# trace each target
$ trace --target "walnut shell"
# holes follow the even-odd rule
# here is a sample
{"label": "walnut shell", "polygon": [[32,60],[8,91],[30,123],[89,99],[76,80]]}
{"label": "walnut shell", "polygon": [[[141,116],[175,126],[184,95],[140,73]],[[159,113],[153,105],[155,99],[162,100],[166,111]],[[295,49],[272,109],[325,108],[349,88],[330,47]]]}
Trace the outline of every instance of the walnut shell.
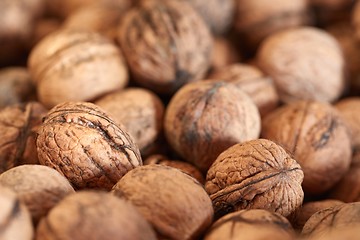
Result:
{"label": "walnut shell", "polygon": [[260,209],[255,209],[251,210],[242,210],[228,214],[216,221],[209,230],[203,240],[217,240],[221,239],[234,240],[252,240],[271,239],[292,240],[295,234],[290,223],[286,218],[279,214]]}
{"label": "walnut shell", "polygon": [[64,240],[83,239],[94,239],[111,240],[115,239],[130,240],[156,240],[155,234],[151,227],[135,208],[131,204],[108,193],[91,191],[80,191],[65,198],[49,212],[47,216],[40,221],[36,234],[37,240],[60,239]]}
{"label": "walnut shell", "polygon": [[118,47],[109,40],[97,33],[89,32],[80,30],[64,29],[53,33],[45,37],[35,46],[31,52],[28,63],[32,79],[36,82],[39,101],[49,108],[66,101],[89,101],[109,92],[123,88],[127,84],[128,78],[127,68]]}
{"label": "walnut shell", "polygon": [[329,231],[323,233],[319,236],[313,236],[309,239],[312,240],[338,240],[342,239],[351,240],[358,240],[360,235],[360,230],[359,226],[355,225],[349,225],[351,226],[346,226],[338,228],[333,229]]}
{"label": "walnut shell", "polygon": [[263,42],[257,54],[258,63],[261,69],[273,79],[279,94],[281,100],[286,103],[298,100],[316,100],[326,102],[330,102],[334,101],[340,97],[344,90],[345,84],[345,61],[340,46],[334,37],[322,30],[309,27],[301,27],[280,32],[272,35]]}
{"label": "walnut shell", "polygon": [[212,38],[208,29],[203,20],[191,6],[184,1],[173,0],[157,1],[152,1],[148,0],[143,2],[140,7],[132,10],[125,15],[118,34],[118,39],[124,52],[126,59],[133,74],[134,79],[137,83],[158,93],[169,94],[173,93],[184,84],[201,79],[205,74],[210,65],[212,45]]}
{"label": "walnut shell", "polygon": [[143,155],[146,155],[159,137],[162,130],[164,110],[164,106],[159,97],[150,91],[140,88],[128,88],[121,91],[117,91],[106,95],[94,103],[99,106],[112,116],[115,121],[122,124],[128,132],[134,139]]}
{"label": "walnut shell", "polygon": [[22,205],[14,192],[4,186],[0,185],[0,204],[1,208],[0,215],[0,227],[1,225],[0,238],[2,240],[13,240],[17,239],[22,240],[32,240],[34,233],[30,215],[27,209]]}
{"label": "walnut shell", "polygon": [[96,188],[109,189],[126,173],[130,170],[142,164],[140,153],[131,136],[112,120],[107,115],[104,111],[94,104],[82,102],[69,102],[58,105],[50,110],[45,118],[42,126],[40,127],[36,143],[38,151],[39,159],[41,164],[54,168],[68,178],[75,188]]}
{"label": "walnut shell", "polygon": [[38,163],[38,159],[35,141],[37,130],[41,123],[42,117],[46,114],[47,110],[40,104],[36,102],[31,102],[29,103],[17,104],[5,108],[0,111],[0,173],[1,173],[13,167],[24,164],[34,164]]}
{"label": "walnut shell", "polygon": [[279,101],[279,97],[277,93],[273,82],[270,78],[265,76],[259,69],[253,66],[239,63],[227,66],[223,68],[218,69],[211,74],[209,78],[214,79],[222,80],[233,84],[248,94],[258,108],[259,112],[262,117],[273,110],[278,106]]}
{"label": "walnut shell", "polygon": [[258,138],[260,129],[260,117],[256,106],[248,96],[238,88],[234,88],[232,84],[221,82],[203,81],[201,82],[188,84],[179,90],[173,97],[168,105],[165,115],[164,126],[165,135],[171,147],[182,157],[193,164],[203,172],[205,172],[220,153],[229,147],[237,143]]}
{"label": "walnut shell", "polygon": [[45,216],[51,208],[55,206],[59,201],[67,195],[74,192],[74,190],[66,178],[56,171],[48,167],[40,165],[22,165],[8,170],[0,175],[0,184],[12,189],[18,196],[20,200],[29,210],[35,224],[39,221],[41,217]]}
{"label": "walnut shell", "polygon": [[118,196],[126,199],[133,203],[146,219],[152,224],[158,235],[159,239],[172,239],[176,240],[195,239],[211,224],[213,215],[213,210],[210,198],[203,188],[195,179],[184,173],[174,168],[160,165],[145,165],[137,168],[131,171],[122,178],[113,188],[113,193]]}
{"label": "walnut shell", "polygon": [[291,153],[301,166],[305,176],[303,186],[305,193],[312,195],[318,195],[330,189],[335,183],[339,181],[348,170],[351,162],[351,144],[347,129],[335,108],[330,105],[325,103],[306,101],[299,101],[279,108],[265,117],[262,122],[262,137],[274,141]]}
{"label": "walnut shell", "polygon": [[299,164],[295,160],[291,158],[283,148],[276,144],[266,139],[257,139],[232,146],[220,154],[207,172],[205,188],[209,195],[213,203],[216,216],[221,216],[229,212],[236,211],[243,209],[263,209],[276,212],[286,217],[288,216],[301,206],[304,195],[301,185],[304,175]]}

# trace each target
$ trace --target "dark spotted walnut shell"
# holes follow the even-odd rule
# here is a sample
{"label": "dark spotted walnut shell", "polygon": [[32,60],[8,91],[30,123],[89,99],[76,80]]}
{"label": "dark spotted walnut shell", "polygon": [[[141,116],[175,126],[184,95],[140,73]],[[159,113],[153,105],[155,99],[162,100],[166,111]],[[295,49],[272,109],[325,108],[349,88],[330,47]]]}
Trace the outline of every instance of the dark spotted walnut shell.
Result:
{"label": "dark spotted walnut shell", "polygon": [[318,195],[328,190],[337,182],[342,178],[349,168],[351,160],[351,144],[347,129],[335,108],[328,104],[324,103],[309,101],[299,101],[279,108],[265,117],[262,122],[262,137],[274,141],[291,153],[301,166],[305,176],[303,186],[305,193],[313,195]]}
{"label": "dark spotted walnut shell", "polygon": [[40,165],[22,165],[8,170],[0,175],[0,184],[13,190],[18,196],[20,200],[29,210],[35,224],[39,221],[41,217],[45,216],[52,207],[56,205],[59,201],[67,195],[74,192],[74,190],[66,178],[56,171],[48,167]]}
{"label": "dark spotted walnut shell", "polygon": [[150,91],[140,88],[128,88],[121,91],[117,91],[106,95],[94,103],[99,106],[112,116],[115,121],[122,124],[133,138],[141,151],[142,155],[146,155],[151,149],[158,138],[162,130],[163,124],[164,106],[159,97]]}
{"label": "dark spotted walnut shell", "polygon": [[0,215],[0,240],[32,240],[34,233],[33,227],[30,215],[27,209],[22,205],[14,192],[4,186],[0,185],[0,204],[1,208]]}
{"label": "dark spotted walnut shell", "polygon": [[261,69],[273,79],[279,94],[281,100],[286,103],[298,100],[316,100],[326,102],[332,102],[340,97],[344,91],[345,83],[345,61],[340,46],[334,37],[322,30],[309,27],[301,27],[280,32],[272,35],[264,41],[259,50],[257,55],[258,63]]}
{"label": "dark spotted walnut shell", "polygon": [[42,117],[46,114],[47,110],[40,104],[35,102],[26,103],[13,105],[0,110],[0,173],[1,173],[15,166],[23,164],[34,164],[38,163],[38,159],[35,141],[37,130],[41,123]]}
{"label": "dark spotted walnut shell", "polygon": [[265,76],[259,69],[253,66],[244,64],[234,64],[218,69],[211,74],[209,78],[216,80],[216,79],[225,81],[233,84],[248,94],[258,108],[262,117],[276,108],[279,102],[279,97],[277,93],[273,82],[270,78]]}
{"label": "dark spotted walnut shell", "polygon": [[69,102],[58,105],[50,110],[39,130],[36,144],[38,150],[39,160],[41,164],[54,168],[65,176],[73,185],[76,189],[87,188],[94,188],[109,189],[126,173],[130,170],[142,164],[140,153],[132,138],[129,134],[122,129],[123,127],[117,124],[111,119],[107,115],[104,111],[94,104],[82,102]]}
{"label": "dark spotted walnut shell", "polygon": [[47,216],[40,221],[36,234],[38,240],[60,239],[64,240],[87,239],[112,240],[116,239],[127,240],[156,240],[155,234],[150,225],[131,204],[108,193],[91,191],[80,191],[65,198],[49,212]]}
{"label": "dark spotted walnut shell", "polygon": [[184,84],[202,79],[210,65],[212,45],[212,37],[208,29],[203,20],[198,14],[186,1],[170,0],[159,1],[147,0],[141,6],[129,12],[125,15],[119,31],[118,38],[135,81],[141,85],[159,93],[169,94],[173,93]]}
{"label": "dark spotted walnut shell", "polygon": [[273,239],[290,240],[294,239],[294,232],[292,226],[286,218],[279,214],[260,209],[255,209],[251,210],[242,210],[228,214],[216,221],[209,230],[203,240],[218,240],[222,239],[231,240],[252,240]]}
{"label": "dark spotted walnut shell", "polygon": [[166,111],[164,123],[164,128],[166,137],[171,147],[181,156],[187,161],[191,162],[203,172],[205,172],[220,153],[229,147],[237,143],[258,138],[260,129],[260,117],[257,108],[248,95],[241,90],[229,83],[208,81],[200,81],[202,82],[188,84],[182,88],[174,95],[169,104]]}
{"label": "dark spotted walnut shell", "polygon": [[358,229],[360,226],[360,202],[356,202],[352,203],[349,203],[337,205],[336,206],[319,211],[312,215],[306,223],[302,231],[302,235],[309,236],[319,236],[335,229],[340,228],[347,226],[356,226]]}
{"label": "dark spotted walnut shell", "polygon": [[213,210],[210,198],[201,185],[193,178],[177,169],[160,165],[145,165],[137,168],[131,171],[122,178],[113,188],[113,193],[118,196],[126,199],[133,203],[144,217],[152,224],[158,235],[159,239],[168,239],[176,240],[195,239],[205,231],[210,226],[213,216]]}
{"label": "dark spotted walnut shell", "polygon": [[298,163],[288,155],[284,149],[271,141],[264,139],[258,139],[235,145],[222,152],[210,168],[207,174],[205,188],[211,199],[217,216],[221,216],[227,213],[244,209],[263,209],[276,212],[286,217],[293,213],[302,203],[304,195],[301,185],[304,175]]}

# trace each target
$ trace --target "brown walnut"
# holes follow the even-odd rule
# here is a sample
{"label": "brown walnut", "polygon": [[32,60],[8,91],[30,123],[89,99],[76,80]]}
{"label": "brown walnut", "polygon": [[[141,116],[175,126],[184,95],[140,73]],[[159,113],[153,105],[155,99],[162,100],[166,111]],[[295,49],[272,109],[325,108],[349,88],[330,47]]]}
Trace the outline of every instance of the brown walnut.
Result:
{"label": "brown walnut", "polygon": [[164,123],[164,129],[166,137],[171,147],[181,156],[187,161],[191,162],[203,172],[205,172],[220,153],[229,147],[237,143],[258,138],[260,129],[260,117],[257,108],[250,98],[241,90],[226,82],[200,81],[202,82],[188,84],[182,88],[174,95],[169,104],[166,111]]}
{"label": "brown walnut", "polygon": [[302,203],[304,195],[301,185],[304,175],[299,164],[293,159],[288,154],[282,147],[266,139],[257,139],[232,146],[220,154],[210,168],[207,174],[205,188],[209,195],[213,203],[216,216],[221,216],[227,213],[244,209],[263,209],[276,212],[286,217],[293,213]]}
{"label": "brown walnut", "polygon": [[265,76],[257,67],[245,64],[238,63],[221,68],[212,73],[209,78],[214,79],[222,80],[233,84],[248,94],[258,108],[260,113],[262,117],[276,108],[279,102],[279,97],[277,93],[273,82],[270,78]]}
{"label": "brown walnut", "polygon": [[41,123],[42,117],[46,114],[47,110],[40,104],[36,102],[31,102],[29,103],[25,103],[13,105],[0,110],[0,173],[1,173],[13,167],[24,164],[34,164],[38,163],[38,157],[35,142],[37,131]]}
{"label": "brown walnut", "polygon": [[22,165],[8,170],[0,175],[0,184],[13,190],[17,195],[19,199],[29,210],[34,223],[37,224],[41,217],[45,216],[51,208],[55,206],[59,201],[67,195],[74,192],[74,190],[66,178],[56,171],[48,167],[40,165]]}
{"label": "brown walnut", "polygon": [[295,234],[291,225],[286,218],[279,214],[260,209],[254,209],[250,210],[242,210],[228,214],[216,221],[209,230],[203,240],[217,240],[221,239],[234,240],[252,240],[271,239],[292,240]]}
{"label": "brown walnut", "polygon": [[330,189],[335,183],[339,181],[348,170],[351,162],[351,144],[347,129],[335,108],[329,104],[311,101],[300,101],[289,104],[277,109],[265,117],[262,122],[262,137],[274,141],[286,149],[299,162],[305,175],[303,185],[304,192],[311,195],[319,195]]}
{"label": "brown walnut", "polygon": [[91,191],[80,191],[65,198],[49,212],[47,216],[40,221],[36,234],[38,240],[60,239],[64,240],[85,239],[94,239],[111,240],[115,239],[130,240],[156,240],[155,234],[150,225],[131,204],[108,193]]}
{"label": "brown walnut", "polygon": [[193,178],[177,169],[160,165],[145,165],[137,168],[131,171],[122,178],[113,188],[113,193],[118,196],[126,199],[135,205],[141,214],[152,224],[158,235],[159,239],[170,239],[179,240],[194,239],[204,232],[212,222],[213,212],[211,201],[202,186]]}
{"label": "brown walnut", "polygon": [[273,79],[279,94],[281,100],[286,103],[298,100],[316,100],[326,102],[332,102],[339,98],[344,91],[345,83],[345,61],[340,46],[334,37],[322,30],[309,27],[300,27],[302,28],[291,29],[277,33],[272,35],[263,42],[257,54],[258,63],[261,69]]}
{"label": "brown walnut", "polygon": [[82,102],[68,102],[58,105],[50,110],[39,130],[36,142],[40,163],[55,169],[64,175],[73,185],[76,189],[85,188],[94,188],[109,189],[126,173],[130,170],[142,164],[140,153],[131,136],[121,128],[124,128],[117,124],[100,108],[94,104]]}
{"label": "brown walnut", "polygon": [[172,94],[183,85],[189,82],[200,80],[205,74],[210,65],[212,45],[212,37],[208,29],[203,20],[198,14],[186,1],[170,0],[159,1],[147,0],[137,8],[130,11],[124,16],[123,22],[119,28],[118,39],[123,50],[130,69],[136,82],[145,87],[149,88],[157,93]]}
{"label": "brown walnut", "polygon": [[106,95],[95,102],[95,104],[99,106],[112,116],[115,121],[123,125],[128,132],[134,139],[140,150],[143,155],[146,155],[151,149],[161,133],[163,124],[164,106],[159,97],[150,91],[140,88],[128,88],[123,90],[114,92]]}
{"label": "brown walnut", "polygon": [[0,204],[1,208],[0,215],[0,227],[1,225],[0,238],[2,240],[13,240],[17,239],[22,240],[32,240],[34,233],[33,227],[30,215],[26,207],[22,205],[14,192],[4,186],[0,185]]}
{"label": "brown walnut", "polygon": [[119,48],[109,40],[97,33],[80,30],[65,29],[54,32],[42,39],[32,50],[28,62],[29,68],[32,78],[36,84],[37,88],[38,99],[46,106],[50,108],[60,103],[68,101],[89,101],[109,92],[123,88],[127,84],[128,78],[128,74],[126,65],[123,59]]}

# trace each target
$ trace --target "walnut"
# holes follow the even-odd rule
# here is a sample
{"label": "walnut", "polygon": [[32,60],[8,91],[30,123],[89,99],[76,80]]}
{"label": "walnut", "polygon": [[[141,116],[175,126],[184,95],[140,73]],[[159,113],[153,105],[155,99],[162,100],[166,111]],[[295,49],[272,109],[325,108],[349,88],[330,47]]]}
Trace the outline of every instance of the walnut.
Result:
{"label": "walnut", "polygon": [[248,94],[257,106],[262,117],[273,110],[277,107],[279,101],[279,97],[277,93],[273,82],[270,78],[265,76],[257,67],[245,64],[240,64],[235,64],[224,67],[217,70],[208,78],[222,80],[232,83]]}
{"label": "walnut", "polygon": [[135,208],[131,204],[108,193],[91,191],[80,191],[65,198],[49,212],[47,216],[40,221],[36,234],[37,240],[60,239],[64,240],[83,239],[95,239],[110,240],[114,239],[133,240],[156,240],[155,234],[151,227]]}
{"label": "walnut", "polygon": [[4,186],[0,185],[0,204],[1,208],[0,215],[0,224],[1,228],[0,235],[0,239],[5,240],[13,240],[17,239],[22,240],[32,240],[34,233],[30,215],[27,209],[22,205],[14,192]]}
{"label": "walnut", "polygon": [[171,160],[166,157],[166,156],[158,154],[154,155],[152,155],[148,157],[148,158],[144,160],[144,165],[154,164],[158,164],[167,166],[172,167],[178,169],[194,178],[200,182],[198,183],[204,184],[205,182],[204,178],[201,172],[195,167],[189,163],[177,160]]}
{"label": "walnut", "polygon": [[264,139],[257,139],[232,146],[220,154],[207,172],[205,188],[211,199],[217,216],[221,216],[227,213],[244,209],[263,209],[276,212],[286,217],[288,216],[301,206],[304,195],[301,185],[304,175],[299,164],[287,154],[283,148],[268,140]]}
{"label": "walnut", "polygon": [[35,91],[35,87],[32,82],[30,78],[30,74],[28,72],[26,68],[20,67],[10,67],[8,68],[4,68],[0,70],[0,108],[2,108],[13,104],[25,102],[34,99],[36,94]]}
{"label": "walnut", "polygon": [[342,227],[351,226],[359,228],[360,226],[360,202],[354,202],[356,203],[351,203],[336,205],[336,206],[319,211],[312,215],[306,223],[301,233],[306,236],[317,237],[327,233],[328,232]]}
{"label": "walnut", "polygon": [[16,192],[20,200],[29,210],[35,225],[39,221],[41,217],[45,216],[51,208],[55,206],[59,201],[67,195],[74,192],[74,190],[66,178],[56,171],[48,167],[40,165],[22,165],[8,170],[0,175],[0,184],[9,188],[10,188]]}
{"label": "walnut", "polygon": [[121,91],[117,91],[106,95],[94,103],[99,106],[112,116],[115,121],[124,125],[125,128],[134,139],[143,155],[147,155],[158,138],[162,130],[164,110],[164,106],[159,97],[150,91],[140,88],[128,88]]}
{"label": "walnut", "polygon": [[39,101],[49,108],[66,101],[89,101],[109,92],[122,88],[127,84],[128,78],[127,68],[123,60],[119,49],[107,39],[97,33],[78,30],[70,30],[68,29],[55,32],[47,36],[39,42],[31,52],[28,63],[32,79],[36,82]]}
{"label": "walnut", "polygon": [[38,20],[35,24],[34,29],[32,33],[31,39],[28,44],[28,46],[29,50],[30,50],[40,42],[43,38],[52,33],[60,29],[62,23],[59,19],[51,18],[43,18]]}
{"label": "walnut", "polygon": [[35,142],[36,132],[41,123],[41,119],[45,115],[47,111],[41,104],[34,102],[18,104],[4,108],[0,112],[0,173],[1,173],[15,166],[26,164],[31,164],[38,163],[38,157]]}
{"label": "walnut", "polygon": [[134,79],[137,83],[158,93],[171,94],[183,85],[189,82],[200,80],[204,76],[210,65],[212,45],[212,37],[207,27],[202,19],[192,7],[184,1],[173,0],[157,1],[152,1],[148,0],[143,2],[140,7],[128,12],[125,16],[119,30],[118,39],[123,50],[130,69],[132,71]]}
{"label": "walnut", "polygon": [[335,108],[328,104],[311,101],[299,101],[279,108],[265,117],[262,122],[262,137],[274,141],[286,149],[298,162],[301,166],[305,176],[303,186],[305,193],[312,195],[319,195],[330,189],[333,185],[341,179],[348,170],[351,162],[351,144],[347,129]]}
{"label": "walnut", "polygon": [[131,171],[122,178],[113,188],[113,193],[118,196],[126,199],[133,203],[148,221],[152,224],[158,235],[159,239],[172,239],[177,240],[194,239],[206,230],[212,221],[213,211],[211,200],[201,185],[194,179],[188,175],[174,168],[160,165],[145,165],[137,168]]}
{"label": "walnut", "polygon": [[235,28],[241,35],[246,42],[250,47],[254,48],[265,38],[278,31],[303,25],[308,22],[308,5],[307,0],[291,0],[293,1],[283,0],[270,1],[264,0],[254,0],[250,1],[246,0],[236,0],[237,4],[235,23],[234,22]]}
{"label": "walnut", "polygon": [[313,236],[309,239],[312,240],[337,240],[341,239],[352,240],[358,240],[360,235],[360,230],[359,226],[355,225],[351,225],[349,226],[339,227],[323,233],[319,236]]}
{"label": "walnut", "polygon": [[229,147],[237,143],[258,138],[260,129],[260,117],[257,108],[250,98],[241,90],[228,83],[222,82],[203,81],[201,82],[188,84],[182,88],[174,95],[169,104],[166,111],[164,123],[164,128],[166,137],[171,147],[182,157],[193,164],[203,172],[205,172],[220,153]]}
{"label": "walnut", "polygon": [[94,188],[109,189],[126,173],[130,170],[142,164],[141,156],[137,147],[130,136],[117,124],[107,116],[105,112],[94,104],[82,102],[68,102],[58,105],[50,110],[38,132],[36,144],[38,150],[39,160],[41,164],[54,168],[68,178],[75,188]]}
{"label": "walnut", "polygon": [[275,34],[265,40],[258,51],[257,57],[260,68],[273,79],[278,91],[281,100],[286,103],[297,100],[317,100],[327,102],[331,102],[340,97],[344,90],[345,84],[345,78],[344,73],[345,63],[341,48],[334,37],[322,30],[309,27],[303,27],[280,32]]}
{"label": "walnut", "polygon": [[272,239],[292,240],[295,235],[291,225],[286,218],[279,214],[260,209],[255,209],[251,210],[242,210],[228,214],[216,221],[209,230],[204,239],[205,240],[217,240],[221,239],[234,240],[249,240]]}
{"label": "walnut", "polygon": [[214,42],[211,60],[211,69],[212,71],[216,71],[217,69],[222,68],[228,65],[233,64],[237,62],[240,62],[241,58],[240,54],[233,43],[226,38],[222,37],[215,37]]}

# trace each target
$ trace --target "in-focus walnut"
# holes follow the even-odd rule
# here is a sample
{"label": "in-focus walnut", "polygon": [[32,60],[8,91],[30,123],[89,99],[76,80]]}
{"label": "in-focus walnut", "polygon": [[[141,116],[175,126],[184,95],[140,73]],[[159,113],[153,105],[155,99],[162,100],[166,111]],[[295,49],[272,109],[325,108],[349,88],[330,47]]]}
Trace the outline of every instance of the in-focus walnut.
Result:
{"label": "in-focus walnut", "polygon": [[327,200],[322,200],[310,202],[305,203],[303,206],[297,210],[293,219],[292,218],[292,223],[295,229],[299,230],[301,231],[303,227],[310,217],[317,212],[325,209],[333,207],[340,204],[343,204],[343,202],[338,200],[332,199],[325,199]]}
{"label": "in-focus walnut", "polygon": [[91,191],[80,191],[65,198],[49,212],[47,216],[40,221],[36,234],[38,240],[60,239],[64,240],[85,239],[94,239],[111,240],[115,239],[130,240],[156,240],[155,233],[149,224],[140,214],[133,205],[108,193]]}
{"label": "in-focus walnut", "polygon": [[66,101],[89,101],[101,96],[109,92],[123,88],[127,84],[128,78],[128,74],[126,65],[123,59],[119,48],[109,40],[97,33],[78,30],[65,29],[53,33],[47,36],[38,43],[31,52],[28,63],[32,79],[36,83],[39,101],[49,108]]}
{"label": "in-focus walnut", "polygon": [[262,122],[262,137],[274,141],[286,149],[298,162],[301,166],[305,176],[303,186],[305,193],[312,195],[318,195],[330,189],[335,183],[339,181],[348,170],[351,162],[351,142],[347,129],[335,108],[330,105],[325,103],[306,101],[300,101],[289,104],[277,109],[265,117]]}
{"label": "in-focus walnut", "polygon": [[260,117],[257,108],[249,96],[241,90],[226,82],[202,81],[200,82],[188,84],[182,88],[174,95],[169,104],[166,111],[164,123],[164,128],[166,137],[171,147],[182,157],[193,164],[203,172],[205,172],[220,153],[229,147],[237,143],[258,138],[260,129]]}
{"label": "in-focus walnut", "polygon": [[75,188],[94,188],[109,189],[126,173],[130,170],[142,164],[140,153],[138,148],[129,134],[123,130],[122,126],[111,120],[103,110],[94,104],[82,102],[68,102],[58,105],[50,110],[39,130],[36,143],[38,151],[39,159],[41,164],[54,168],[68,178]]}
{"label": "in-focus walnut", "polygon": [[45,216],[51,208],[55,206],[59,201],[67,195],[74,192],[74,190],[66,178],[56,171],[48,167],[40,165],[22,165],[8,170],[0,175],[0,184],[13,190],[18,196],[19,200],[29,209],[34,224],[37,224],[41,217]]}
{"label": "in-focus walnut", "polygon": [[157,154],[156,155],[152,155],[148,157],[148,158],[144,160],[144,165],[154,164],[158,164],[176,168],[189,175],[199,181],[199,183],[204,184],[205,180],[201,172],[195,167],[189,163],[177,160],[171,160],[167,157],[163,155]]}
{"label": "in-focus walnut", "polygon": [[151,89],[156,92],[166,94],[172,94],[183,85],[189,82],[200,80],[204,76],[210,65],[212,46],[212,37],[208,29],[203,20],[198,14],[189,4],[184,1],[173,0],[157,1],[147,0],[137,8],[129,12],[125,15],[122,23],[119,29],[118,39],[133,75],[134,79],[138,84]]}
{"label": "in-focus walnut", "polygon": [[275,86],[271,78],[267,77],[257,68],[253,66],[239,63],[227,66],[219,69],[209,76],[209,78],[214,79],[222,80],[233,84],[248,94],[258,108],[259,112],[262,117],[273,110],[278,106],[279,101],[279,97],[276,91]]}
{"label": "in-focus walnut", "polygon": [[307,236],[320,236],[325,233],[335,229],[340,228],[347,226],[356,226],[358,229],[360,226],[360,202],[355,202],[353,203],[349,203],[336,205],[336,206],[319,211],[312,215],[306,223],[302,231],[302,235]]}
{"label": "in-focus walnut", "polygon": [[332,188],[329,195],[331,198],[338,199],[345,202],[356,202],[360,201],[360,150],[355,150],[349,171],[344,174],[343,178]]}
{"label": "in-focus walnut", "polygon": [[294,232],[292,226],[286,218],[279,214],[260,209],[255,209],[251,210],[243,210],[228,214],[216,221],[209,230],[203,240],[217,240],[221,239],[234,240],[250,240],[273,239],[290,240],[294,239]]}
{"label": "in-focus walnut", "polygon": [[34,233],[33,227],[30,215],[26,207],[21,204],[18,198],[14,192],[4,186],[0,185],[0,204],[1,208],[0,215],[0,227],[1,225],[0,238],[2,240],[13,240],[17,239],[22,240],[32,240]]}
{"label": "in-focus walnut", "polygon": [[297,100],[317,100],[327,102],[331,102],[339,98],[344,91],[345,83],[345,62],[342,51],[338,43],[334,37],[322,30],[309,27],[301,27],[303,28],[292,29],[280,32],[272,35],[264,41],[259,50],[257,56],[259,67],[273,79],[279,94],[281,100],[286,103]]}
{"label": "in-focus walnut", "polygon": [[299,26],[308,23],[308,5],[307,0],[291,0],[293,1],[283,0],[268,1],[266,0],[236,0],[237,5],[235,21],[235,28],[241,35],[250,47],[254,48],[266,37],[278,31]]}
{"label": "in-focus walnut", "polygon": [[335,107],[336,107],[348,128],[349,128],[349,132],[351,136],[352,144],[353,148],[355,149],[359,149],[360,151],[360,113],[360,97],[354,97],[350,98],[346,98],[336,103]]}
{"label": "in-focus walnut", "polygon": [[235,145],[222,152],[210,168],[207,174],[205,188],[212,200],[216,216],[221,216],[227,213],[244,209],[263,209],[278,213],[286,217],[302,205],[304,194],[301,185],[304,175],[299,164],[295,160],[291,158],[283,148],[276,144],[266,139],[258,139]]}
{"label": "in-focus walnut", "polygon": [[117,91],[109,94],[96,101],[95,104],[99,106],[112,116],[113,120],[123,125],[128,132],[134,139],[139,148],[142,155],[147,155],[152,148],[161,133],[163,124],[164,106],[159,97],[150,91],[140,88],[128,88],[121,91]]}
{"label": "in-focus walnut", "polygon": [[46,113],[47,111],[41,104],[34,102],[18,104],[4,108],[0,112],[0,173],[1,173],[13,167],[24,164],[34,164],[38,163],[38,159],[35,141],[37,131],[41,123],[42,118]]}
{"label": "in-focus walnut", "polygon": [[4,68],[0,70],[0,108],[2,108],[13,104],[20,103],[32,100],[34,100],[36,95],[35,88],[30,78],[30,75],[26,68],[20,67],[10,67],[8,68]]}
{"label": "in-focus walnut", "polygon": [[241,58],[240,54],[232,42],[225,38],[221,37],[215,37],[214,42],[211,60],[211,71],[215,71],[220,68],[233,64],[237,62],[240,62]]}
{"label": "in-focus walnut", "polygon": [[213,216],[213,210],[210,198],[201,185],[193,178],[177,169],[160,165],[145,165],[137,168],[131,171],[122,178],[113,188],[113,193],[118,196],[126,199],[133,203],[146,219],[152,224],[158,235],[159,239],[171,239],[175,240],[194,239],[200,235],[210,226]]}

